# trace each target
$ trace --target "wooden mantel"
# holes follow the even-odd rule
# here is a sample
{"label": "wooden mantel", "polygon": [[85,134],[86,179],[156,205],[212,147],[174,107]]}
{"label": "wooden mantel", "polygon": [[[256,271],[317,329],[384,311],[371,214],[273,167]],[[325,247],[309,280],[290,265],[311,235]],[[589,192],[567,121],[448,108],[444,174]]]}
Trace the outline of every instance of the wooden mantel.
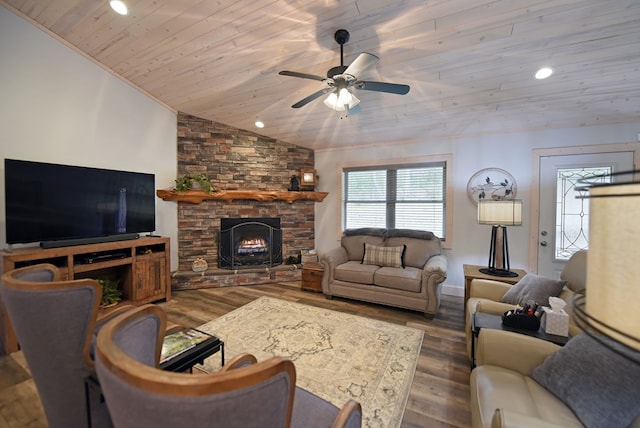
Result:
{"label": "wooden mantel", "polygon": [[221,190],[210,193],[207,193],[201,190],[189,190],[182,192],[178,192],[174,190],[160,190],[156,192],[158,197],[166,201],[181,201],[196,204],[202,203],[205,200],[222,200],[226,201],[241,200],[271,201],[278,200],[286,201],[292,203],[297,200],[309,200],[319,202],[323,201],[329,192],[301,191],[268,191],[246,190]]}

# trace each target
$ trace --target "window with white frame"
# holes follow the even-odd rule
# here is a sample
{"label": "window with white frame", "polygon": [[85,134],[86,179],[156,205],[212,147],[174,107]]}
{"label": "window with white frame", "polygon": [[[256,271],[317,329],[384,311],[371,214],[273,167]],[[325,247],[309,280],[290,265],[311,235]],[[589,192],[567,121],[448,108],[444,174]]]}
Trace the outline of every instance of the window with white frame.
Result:
{"label": "window with white frame", "polygon": [[343,229],[369,227],[414,229],[429,231],[444,240],[446,235],[447,214],[446,209],[446,180],[447,174],[445,161],[415,164],[348,168],[343,169],[343,202]]}

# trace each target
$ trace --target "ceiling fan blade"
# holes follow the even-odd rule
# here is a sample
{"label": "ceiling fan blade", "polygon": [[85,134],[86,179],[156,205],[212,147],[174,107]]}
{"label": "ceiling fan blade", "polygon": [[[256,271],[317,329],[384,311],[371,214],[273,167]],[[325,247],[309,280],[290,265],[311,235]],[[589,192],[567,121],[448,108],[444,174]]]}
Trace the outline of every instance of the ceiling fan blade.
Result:
{"label": "ceiling fan blade", "polygon": [[329,88],[324,88],[312,94],[292,105],[292,108],[300,108],[304,106],[310,102],[318,98],[328,92]]}
{"label": "ceiling fan blade", "polygon": [[292,71],[280,71],[279,74],[280,75],[295,77],[309,79],[314,80],[323,81],[327,78],[323,77],[309,74],[296,72]]}
{"label": "ceiling fan blade", "polygon": [[383,82],[367,81],[360,81],[356,82],[357,89],[365,90],[403,95],[407,94],[410,90],[410,86],[402,84],[387,83]]}
{"label": "ceiling fan blade", "polygon": [[352,76],[358,76],[367,69],[376,63],[379,59],[377,56],[366,52],[363,52],[354,60],[344,72],[344,74],[348,74]]}

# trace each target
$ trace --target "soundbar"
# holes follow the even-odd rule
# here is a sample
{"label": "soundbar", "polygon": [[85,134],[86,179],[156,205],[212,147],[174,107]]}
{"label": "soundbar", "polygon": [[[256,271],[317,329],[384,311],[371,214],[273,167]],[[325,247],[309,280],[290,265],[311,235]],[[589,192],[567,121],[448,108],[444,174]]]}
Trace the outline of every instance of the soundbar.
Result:
{"label": "soundbar", "polygon": [[67,239],[47,241],[43,241],[39,244],[41,248],[55,248],[72,246],[93,244],[138,239],[140,235],[137,233],[128,233],[124,234],[120,234],[96,237]]}

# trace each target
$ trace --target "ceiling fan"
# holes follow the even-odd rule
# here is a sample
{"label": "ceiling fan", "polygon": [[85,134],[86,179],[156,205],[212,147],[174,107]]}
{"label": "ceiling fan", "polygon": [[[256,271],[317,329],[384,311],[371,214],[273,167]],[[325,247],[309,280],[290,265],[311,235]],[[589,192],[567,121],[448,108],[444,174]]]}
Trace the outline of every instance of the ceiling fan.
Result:
{"label": "ceiling fan", "polygon": [[377,62],[379,58],[375,55],[366,52],[360,53],[356,59],[348,66],[344,66],[344,57],[343,46],[349,41],[350,35],[348,31],[343,28],[335,32],[334,38],[340,46],[341,64],[328,70],[326,77],[291,71],[279,71],[280,75],[288,76],[321,81],[327,85],[325,87],[292,105],[292,108],[300,108],[323,95],[329,93],[329,96],[325,99],[324,104],[337,111],[350,110],[360,102],[353,93],[352,89],[364,90],[404,95],[408,93],[410,89],[409,85],[373,81],[359,80],[359,75]]}

